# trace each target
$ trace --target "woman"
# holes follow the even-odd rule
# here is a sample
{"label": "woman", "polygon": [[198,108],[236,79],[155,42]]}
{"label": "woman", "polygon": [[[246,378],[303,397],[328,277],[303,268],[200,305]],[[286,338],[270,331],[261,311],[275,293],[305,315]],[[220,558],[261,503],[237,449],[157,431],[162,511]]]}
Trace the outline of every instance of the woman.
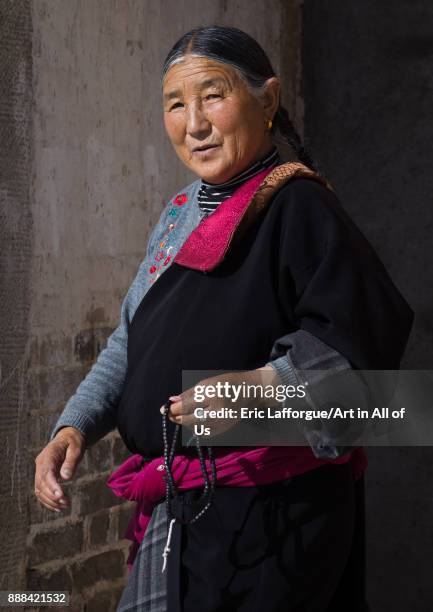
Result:
{"label": "woman", "polygon": [[[129,560],[133,567],[118,610],[273,610],[326,611],[367,609],[363,587],[363,482],[360,476],[367,463],[361,449],[342,449],[318,438],[308,446],[243,448],[215,447],[201,464],[193,449],[174,444],[175,458],[168,451],[176,426],[188,423],[194,408],[191,389],[182,390],[182,370],[223,370],[230,381],[262,382],[265,375],[287,384],[299,383],[298,371],[310,367],[332,371],[344,369],[397,369],[412,325],[412,311],[396,289],[371,247],[346,215],[331,188],[314,167],[280,102],[280,84],[264,51],[252,38],[235,28],[202,27],[185,34],[170,51],[163,67],[163,101],[165,129],[177,155],[200,178],[172,197],[151,236],[146,257],[122,307],[122,321],[93,368],[66,407],[53,432],[51,440],[69,427],[78,429],[91,442],[116,426],[133,456],[108,479],[116,494],[139,501],[128,535],[135,540]],[[296,152],[299,162],[283,164],[273,141],[278,132]],[[104,397],[106,417],[86,417],[81,408],[90,398]],[[41,500],[54,509],[58,501],[45,488]],[[99,375],[107,371],[110,358],[116,362],[115,379]],[[224,400],[212,399],[212,408],[223,406]],[[85,427],[97,418],[98,428]]]}

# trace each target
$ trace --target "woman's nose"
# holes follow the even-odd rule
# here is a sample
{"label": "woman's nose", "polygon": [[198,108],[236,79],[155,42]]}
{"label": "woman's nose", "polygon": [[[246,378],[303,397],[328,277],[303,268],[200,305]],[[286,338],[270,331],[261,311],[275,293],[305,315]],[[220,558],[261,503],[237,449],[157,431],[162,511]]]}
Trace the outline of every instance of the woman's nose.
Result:
{"label": "woman's nose", "polygon": [[190,107],[188,111],[187,120],[187,124],[186,128],[188,134],[197,138],[204,135],[209,132],[211,128],[211,124],[201,109],[197,107]]}

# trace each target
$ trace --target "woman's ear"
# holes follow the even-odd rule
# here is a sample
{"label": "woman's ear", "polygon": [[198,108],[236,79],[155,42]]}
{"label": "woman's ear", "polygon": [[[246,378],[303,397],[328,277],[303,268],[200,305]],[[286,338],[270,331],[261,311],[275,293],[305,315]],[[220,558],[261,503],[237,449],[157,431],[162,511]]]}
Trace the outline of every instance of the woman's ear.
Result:
{"label": "woman's ear", "polygon": [[266,80],[265,87],[263,94],[263,106],[266,118],[273,119],[276,112],[279,106],[280,96],[280,80],[274,76]]}

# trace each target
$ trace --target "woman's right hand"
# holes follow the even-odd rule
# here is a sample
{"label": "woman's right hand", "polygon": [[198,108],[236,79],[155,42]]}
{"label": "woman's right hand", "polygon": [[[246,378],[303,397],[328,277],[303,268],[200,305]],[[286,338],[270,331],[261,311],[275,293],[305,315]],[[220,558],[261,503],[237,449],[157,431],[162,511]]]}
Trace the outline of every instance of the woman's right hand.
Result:
{"label": "woman's right hand", "polygon": [[52,441],[48,443],[35,459],[36,468],[35,475],[35,494],[41,503],[50,510],[59,512],[70,504],[70,500],[63,491],[59,483],[59,477],[66,481],[72,478],[79,463],[84,455],[86,444],[83,434],[75,427],[62,427]]}

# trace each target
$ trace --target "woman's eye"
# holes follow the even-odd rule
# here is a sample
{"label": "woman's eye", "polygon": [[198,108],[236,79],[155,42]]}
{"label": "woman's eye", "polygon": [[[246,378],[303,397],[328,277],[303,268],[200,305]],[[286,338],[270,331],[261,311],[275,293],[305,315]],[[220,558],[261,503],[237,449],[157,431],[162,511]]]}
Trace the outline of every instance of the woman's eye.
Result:
{"label": "woman's eye", "polygon": [[221,95],[219,94],[213,93],[215,94],[209,94],[205,96],[206,101],[208,99],[212,99],[221,98]]}
{"label": "woman's eye", "polygon": [[177,102],[173,104],[169,109],[170,111],[175,109],[178,108],[182,108],[183,106],[184,105],[180,102]]}

